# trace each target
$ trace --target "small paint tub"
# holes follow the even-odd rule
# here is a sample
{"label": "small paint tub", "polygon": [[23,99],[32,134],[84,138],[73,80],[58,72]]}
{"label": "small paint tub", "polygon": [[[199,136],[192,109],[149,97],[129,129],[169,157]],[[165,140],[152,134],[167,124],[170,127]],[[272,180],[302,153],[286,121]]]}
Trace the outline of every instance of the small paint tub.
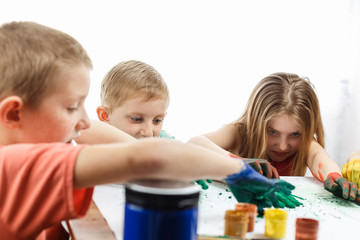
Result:
{"label": "small paint tub", "polygon": [[287,215],[288,216],[286,211],[281,209],[275,208],[264,209],[265,227],[265,235],[268,237],[277,239],[282,238],[284,238],[286,235]]}
{"label": "small paint tub", "polygon": [[248,214],[246,211],[228,210],[225,213],[225,222],[224,235],[229,236],[237,236],[242,238],[245,237],[247,231],[248,221]]}
{"label": "small paint tub", "polygon": [[297,218],[296,221],[296,228],[295,239],[298,240],[316,240],[317,238],[318,228],[319,224],[318,220],[313,219],[309,218]]}
{"label": "small paint tub", "polygon": [[246,211],[248,214],[248,225],[247,232],[253,232],[254,229],[255,219],[257,215],[257,207],[255,204],[247,203],[237,203],[235,209],[235,210],[240,211]]}

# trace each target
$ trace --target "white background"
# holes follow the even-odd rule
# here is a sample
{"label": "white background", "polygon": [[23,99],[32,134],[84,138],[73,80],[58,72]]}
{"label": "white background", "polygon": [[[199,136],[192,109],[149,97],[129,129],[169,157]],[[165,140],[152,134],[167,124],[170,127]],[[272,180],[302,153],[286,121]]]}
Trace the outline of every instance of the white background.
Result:
{"label": "white background", "polygon": [[162,74],[170,90],[171,100],[164,128],[178,139],[184,141],[195,135],[214,130],[224,124],[234,120],[242,114],[250,92],[260,79],[272,73],[280,71],[296,73],[309,78],[315,86],[319,98],[326,135],[326,148],[332,158],[342,166],[349,154],[360,148],[360,98],[358,94],[360,88],[360,1],[356,0],[253,0],[249,1],[231,0],[133,1],[108,0],[104,1],[81,0],[45,1],[36,0],[30,1],[0,0],[0,24],[11,21],[30,20],[61,30],[75,37],[87,50],[94,63],[91,87],[86,105],[90,118],[97,119],[95,109],[100,104],[99,95],[100,83],[106,72],[118,62],[134,59],[143,61],[153,66]]}

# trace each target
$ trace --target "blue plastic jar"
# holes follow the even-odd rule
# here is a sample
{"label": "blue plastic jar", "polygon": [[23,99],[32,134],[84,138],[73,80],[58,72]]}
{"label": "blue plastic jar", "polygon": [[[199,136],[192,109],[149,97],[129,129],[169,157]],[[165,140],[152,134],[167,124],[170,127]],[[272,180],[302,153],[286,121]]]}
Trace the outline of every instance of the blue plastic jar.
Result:
{"label": "blue plastic jar", "polygon": [[200,187],[194,184],[175,181],[153,180],[141,180],[127,184],[125,190],[126,199],[125,210],[124,233],[124,240],[197,240],[197,235],[198,204]]}

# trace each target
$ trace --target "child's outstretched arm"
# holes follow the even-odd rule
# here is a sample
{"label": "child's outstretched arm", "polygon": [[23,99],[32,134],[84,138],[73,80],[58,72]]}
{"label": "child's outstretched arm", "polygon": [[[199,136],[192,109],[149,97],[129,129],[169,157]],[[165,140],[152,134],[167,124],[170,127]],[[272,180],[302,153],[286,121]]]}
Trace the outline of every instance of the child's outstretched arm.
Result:
{"label": "child's outstretched arm", "polygon": [[[229,124],[213,132],[191,138],[187,143],[195,144],[217,152],[224,155],[230,155],[236,157],[233,153],[238,152],[239,150],[240,141],[239,140],[242,136],[239,135],[237,128],[233,125]],[[269,178],[279,178],[279,175],[276,169],[269,162],[264,159],[241,158],[246,162],[252,167],[259,173]]]}
{"label": "child's outstretched arm", "polygon": [[241,165],[238,160],[222,155],[201,147],[165,139],[152,138],[150,139],[141,139],[134,142],[97,145],[90,145],[83,148],[79,154],[75,168],[75,187],[79,188],[114,182],[124,182],[136,179],[143,178],[173,179],[189,181],[202,178],[222,179],[226,176],[240,171]]}
{"label": "child's outstretched arm", "polygon": [[360,202],[359,191],[355,184],[350,182],[342,176],[341,171],[339,167],[336,162],[332,160],[324,148],[315,141],[312,141],[309,151],[309,156],[307,164],[314,177],[316,177],[319,181],[324,182],[325,189],[331,192],[335,195],[349,200],[354,201]]}
{"label": "child's outstretched arm", "polygon": [[104,143],[125,142],[131,142],[136,140],[135,138],[131,136],[117,128],[109,124],[100,121],[94,120],[93,121],[92,119],[90,128],[81,131],[81,133],[80,137],[75,140],[79,144],[100,144]]}

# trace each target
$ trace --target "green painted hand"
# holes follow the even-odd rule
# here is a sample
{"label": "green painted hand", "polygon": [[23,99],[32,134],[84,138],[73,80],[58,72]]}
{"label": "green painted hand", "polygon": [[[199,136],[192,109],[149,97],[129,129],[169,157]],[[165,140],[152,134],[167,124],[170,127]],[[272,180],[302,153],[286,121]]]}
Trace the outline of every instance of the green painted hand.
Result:
{"label": "green painted hand", "polygon": [[358,197],[359,190],[354,183],[351,182],[346,179],[336,172],[333,172],[328,175],[326,180],[324,182],[324,188],[328,191],[332,193],[336,196],[353,201],[358,201],[360,202]]}
{"label": "green painted hand", "polygon": [[[229,176],[225,179],[230,189],[234,195],[238,202],[248,202],[256,204],[260,210],[261,208],[274,206],[279,207],[285,205],[284,201],[279,200],[276,194],[283,196],[290,195],[292,190],[296,187],[287,182],[279,179],[269,179],[261,175],[251,168],[248,164],[244,163],[244,169],[238,173]],[[285,203],[289,204],[288,202]]]}

